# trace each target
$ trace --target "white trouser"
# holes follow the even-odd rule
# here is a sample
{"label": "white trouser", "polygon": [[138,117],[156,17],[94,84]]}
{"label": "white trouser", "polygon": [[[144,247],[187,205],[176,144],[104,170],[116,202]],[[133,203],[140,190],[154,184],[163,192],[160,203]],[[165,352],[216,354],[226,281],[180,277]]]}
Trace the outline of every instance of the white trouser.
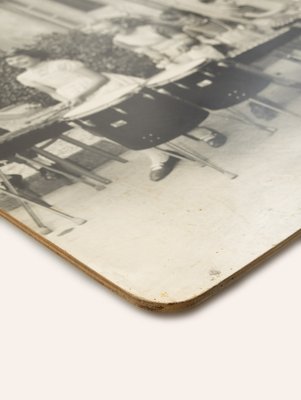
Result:
{"label": "white trouser", "polygon": [[150,148],[150,149],[143,150],[143,153],[150,159],[151,165],[151,170],[153,170],[160,169],[163,165],[163,164],[167,162],[169,158],[169,155],[158,149],[154,148]]}
{"label": "white trouser", "polygon": [[[170,156],[166,153],[157,148],[152,148],[144,150],[143,149],[143,153],[150,159],[151,165],[151,170],[153,170],[160,169],[163,165],[163,164],[167,162]],[[199,140],[204,141],[205,141],[209,140],[212,136],[212,132],[205,128],[200,126],[198,126],[198,127],[191,131],[189,135],[193,136]],[[164,145],[161,146],[164,148]],[[188,137],[187,140],[189,141]],[[176,141],[176,139],[173,140]]]}

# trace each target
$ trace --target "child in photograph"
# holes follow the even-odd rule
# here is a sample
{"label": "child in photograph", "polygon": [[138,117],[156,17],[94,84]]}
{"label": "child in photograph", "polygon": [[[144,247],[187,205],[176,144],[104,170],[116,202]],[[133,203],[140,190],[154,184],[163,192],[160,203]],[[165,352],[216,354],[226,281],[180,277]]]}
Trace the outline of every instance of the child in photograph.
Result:
{"label": "child in photograph", "polygon": [[194,12],[202,15],[206,17],[219,19],[221,20],[244,23],[258,19],[270,18],[282,12],[287,6],[286,4],[282,4],[279,2],[267,0],[191,0],[174,0],[172,1],[163,1],[166,5],[186,11]]}
{"label": "child in photograph", "polygon": [[171,68],[175,65],[188,63],[195,60],[202,59],[209,59],[220,60],[225,56],[213,46],[201,43],[199,39],[192,36],[186,33],[184,27],[170,26],[163,24],[148,24],[142,25],[132,28],[132,27],[120,29],[118,34],[114,36],[114,43],[119,46],[127,48],[139,54],[144,54],[151,58],[158,68],[166,69]]}

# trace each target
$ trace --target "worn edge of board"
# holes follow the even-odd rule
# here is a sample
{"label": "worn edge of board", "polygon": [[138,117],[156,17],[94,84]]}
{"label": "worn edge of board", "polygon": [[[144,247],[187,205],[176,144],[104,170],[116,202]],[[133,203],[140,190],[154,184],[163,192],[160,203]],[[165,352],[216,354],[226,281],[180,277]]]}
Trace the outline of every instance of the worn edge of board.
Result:
{"label": "worn edge of board", "polygon": [[295,240],[301,238],[301,229],[294,233],[286,239],[273,247],[253,261],[234,273],[203,293],[190,299],[178,302],[162,303],[145,299],[128,292],[115,284],[80,261],[61,248],[37,233],[24,224],[13,217],[4,211],[0,209],[0,215],[27,234],[39,242],[58,255],[72,264],[102,285],[134,305],[149,311],[154,311],[163,313],[172,312],[179,312],[188,310],[204,302],[213,296],[219,293],[220,291],[244,276],[270,258],[275,255],[283,248],[290,244]]}

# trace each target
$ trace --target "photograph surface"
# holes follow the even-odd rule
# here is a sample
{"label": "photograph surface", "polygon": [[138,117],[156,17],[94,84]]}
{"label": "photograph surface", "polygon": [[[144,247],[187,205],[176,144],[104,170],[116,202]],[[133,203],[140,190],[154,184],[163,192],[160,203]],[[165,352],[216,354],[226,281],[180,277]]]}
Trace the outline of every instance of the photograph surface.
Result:
{"label": "photograph surface", "polygon": [[299,234],[301,225],[301,132],[301,0],[104,0],[5,0],[0,2],[0,213],[71,261],[100,282],[134,303],[155,310],[181,309],[205,299],[291,238]]}

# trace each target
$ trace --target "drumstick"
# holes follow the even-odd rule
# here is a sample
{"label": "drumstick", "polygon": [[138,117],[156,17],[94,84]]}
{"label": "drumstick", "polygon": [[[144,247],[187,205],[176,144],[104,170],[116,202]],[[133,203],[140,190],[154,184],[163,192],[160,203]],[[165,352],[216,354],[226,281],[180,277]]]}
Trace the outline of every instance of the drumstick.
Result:
{"label": "drumstick", "polygon": [[83,177],[78,177],[76,176],[60,170],[52,166],[50,166],[45,163],[45,165],[42,161],[35,159],[36,160],[31,160],[25,157],[18,154],[16,154],[16,158],[18,158],[24,162],[26,164],[32,168],[33,168],[39,172],[40,172],[40,169],[34,166],[34,163],[50,171],[60,175],[68,179],[74,183],[83,183],[88,185],[94,188],[99,191],[104,189],[106,187],[95,182],[95,184],[89,181]]}
{"label": "drumstick", "polygon": [[0,188],[0,191],[8,196],[16,199],[20,201],[26,202],[33,205],[41,207],[50,211],[59,216],[71,221],[72,222],[78,225],[82,225],[86,223],[88,221],[87,220],[80,218],[75,217],[68,214],[62,211],[51,205],[48,207],[39,203],[35,201],[24,197],[18,194],[16,194],[12,193],[7,190]]}
{"label": "drumstick", "polygon": [[[206,158],[199,154],[187,149],[182,148],[182,147],[170,142],[164,144],[176,152],[180,152],[180,156],[182,154],[181,153],[189,159],[193,161],[196,161],[201,163],[202,165],[207,166],[223,174],[228,175],[231,179],[235,179],[239,176],[236,174],[231,172],[224,169],[218,165],[212,162],[207,158]],[[173,155],[176,156],[176,154]]]}
{"label": "drumstick", "polygon": [[[30,205],[28,204],[29,202],[25,199],[20,197],[17,191],[3,172],[0,169],[0,177],[1,179],[4,183],[7,188],[7,190],[5,190],[9,196],[9,194],[15,195],[17,199],[21,205],[29,215],[38,227],[40,230],[42,234],[48,234],[52,232],[41,220],[32,209]],[[2,192],[3,190],[0,187],[0,189]]]}

